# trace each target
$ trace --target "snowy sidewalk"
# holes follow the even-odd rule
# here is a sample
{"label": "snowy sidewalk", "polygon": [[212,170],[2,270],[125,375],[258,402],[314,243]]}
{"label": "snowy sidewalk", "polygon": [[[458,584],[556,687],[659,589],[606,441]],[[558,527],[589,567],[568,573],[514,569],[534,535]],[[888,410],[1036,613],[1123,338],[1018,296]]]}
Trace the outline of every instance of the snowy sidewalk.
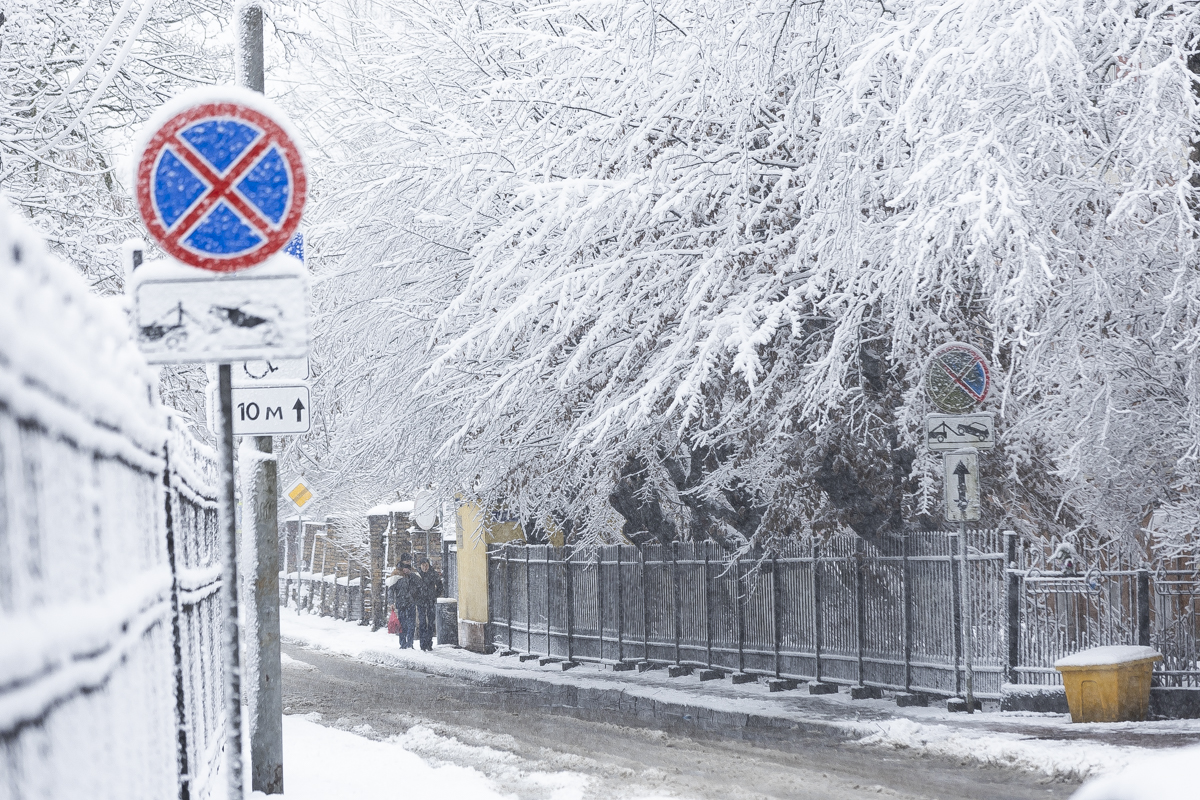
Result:
{"label": "snowy sidewalk", "polygon": [[564,673],[557,665],[539,666],[536,661],[520,662],[517,658],[482,655],[442,646],[430,653],[399,649],[394,636],[350,623],[285,611],[281,618],[283,639],[373,663],[486,682],[515,682],[541,689],[550,704],[621,712],[671,723],[689,723],[708,728],[798,729],[825,734],[857,744],[901,748],[918,752],[1037,772],[1053,778],[1080,779],[1112,771],[1153,750],[1200,742],[1200,720],[1073,725],[1064,714],[1013,713],[952,714],[940,708],[899,708],[889,700],[851,700],[848,694],[810,695],[798,691],[770,693],[765,682],[735,685],[726,680],[701,681],[694,675],[670,679],[665,670],[616,673],[599,665],[585,664]]}

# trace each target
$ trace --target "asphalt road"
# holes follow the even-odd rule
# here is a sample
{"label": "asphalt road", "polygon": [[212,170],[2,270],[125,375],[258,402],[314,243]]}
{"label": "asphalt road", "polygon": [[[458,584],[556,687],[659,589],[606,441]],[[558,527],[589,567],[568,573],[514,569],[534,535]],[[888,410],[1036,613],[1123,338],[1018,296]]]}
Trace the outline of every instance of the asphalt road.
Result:
{"label": "asphalt road", "polygon": [[379,739],[400,735],[405,746],[428,760],[471,766],[488,775],[504,791],[532,800],[562,796],[562,772],[575,773],[572,785],[585,784],[584,798],[673,797],[720,800],[759,798],[811,798],[823,800],[870,797],[935,800],[1014,800],[1070,797],[1075,785],[1043,782],[1033,774],[852,744],[793,733],[748,741],[697,730],[664,730],[638,718],[587,719],[531,702],[526,693],[456,678],[370,664],[284,642],[284,651],[293,661],[285,664],[283,685],[285,714],[320,714],[320,722]]}

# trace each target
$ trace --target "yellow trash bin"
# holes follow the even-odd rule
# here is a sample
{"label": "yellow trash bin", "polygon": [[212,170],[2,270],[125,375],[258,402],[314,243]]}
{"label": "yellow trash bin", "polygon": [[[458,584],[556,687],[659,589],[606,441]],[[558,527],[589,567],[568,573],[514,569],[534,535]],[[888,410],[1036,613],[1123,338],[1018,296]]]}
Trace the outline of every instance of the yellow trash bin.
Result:
{"label": "yellow trash bin", "polygon": [[1150,647],[1134,646],[1107,646],[1086,650],[1058,660],[1054,666],[1061,673],[1073,722],[1110,722],[1136,720],[1144,720],[1147,714],[1152,669],[1155,662],[1162,659],[1162,655]]}

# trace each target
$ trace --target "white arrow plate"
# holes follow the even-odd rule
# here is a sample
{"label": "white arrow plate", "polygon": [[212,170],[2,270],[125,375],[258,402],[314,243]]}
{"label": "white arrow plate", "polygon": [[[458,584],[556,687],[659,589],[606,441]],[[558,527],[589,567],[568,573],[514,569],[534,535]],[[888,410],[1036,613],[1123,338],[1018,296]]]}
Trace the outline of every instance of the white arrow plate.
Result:
{"label": "white arrow plate", "polygon": [[[308,386],[277,386],[233,387],[231,392],[233,408],[233,432],[235,436],[251,435],[270,436],[306,433],[310,428],[310,395]],[[210,430],[216,417],[217,401],[216,386],[210,385],[208,391]]]}

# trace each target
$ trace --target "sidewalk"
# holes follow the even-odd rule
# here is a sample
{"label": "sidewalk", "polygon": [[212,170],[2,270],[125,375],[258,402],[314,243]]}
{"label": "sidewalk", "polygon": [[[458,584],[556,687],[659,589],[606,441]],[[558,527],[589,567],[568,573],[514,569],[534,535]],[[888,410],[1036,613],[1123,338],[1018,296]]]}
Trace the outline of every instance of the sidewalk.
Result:
{"label": "sidewalk", "polygon": [[350,623],[283,610],[282,633],[284,640],[383,665],[469,679],[530,692],[529,702],[653,720],[667,726],[689,726],[751,736],[756,732],[785,733],[789,731],[835,738],[853,745],[892,747],[997,766],[1035,771],[1053,779],[1079,780],[1112,771],[1151,750],[1200,743],[1200,720],[1113,723],[1071,724],[1068,715],[1026,712],[950,713],[943,707],[897,707],[891,699],[852,700],[849,694],[808,695],[803,684],[798,690],[770,693],[765,681],[736,685],[727,679],[701,682],[696,674],[671,679],[665,670],[615,672],[600,665],[584,664],[565,672],[556,664],[540,666],[536,660],[522,662],[515,656],[482,655],[451,647],[438,647],[432,652],[400,651],[394,636]]}

